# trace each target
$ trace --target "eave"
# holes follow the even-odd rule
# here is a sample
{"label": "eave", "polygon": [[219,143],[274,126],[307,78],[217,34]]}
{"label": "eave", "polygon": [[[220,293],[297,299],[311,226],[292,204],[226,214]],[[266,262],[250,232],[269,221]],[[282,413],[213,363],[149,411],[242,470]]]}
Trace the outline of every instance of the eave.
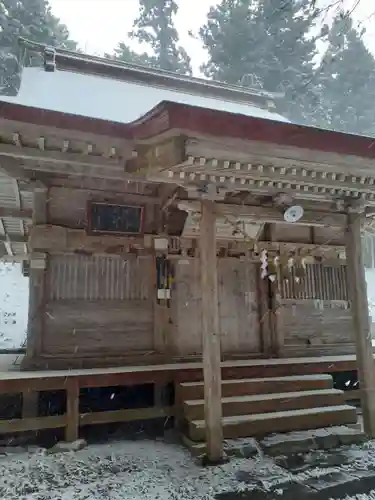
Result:
{"label": "eave", "polygon": [[[7,103],[0,104],[0,163],[1,183],[7,188],[0,193],[0,208],[10,210],[8,216],[18,225],[2,229],[0,247],[10,255],[19,251],[18,246],[25,247],[30,213],[22,212],[31,209],[30,198],[34,181],[43,181],[45,176],[72,179],[90,178],[114,183],[155,184],[155,194],[159,182],[183,187],[187,191],[186,198],[199,199],[198,188],[205,184],[212,184],[221,192],[220,202],[247,205],[262,205],[260,196],[288,192],[303,202],[327,204],[342,197],[360,201],[367,205],[375,205],[375,176],[373,172],[375,154],[374,139],[238,115],[168,102],[163,102],[134,123],[122,124],[54,112]],[[10,181],[14,195],[10,204],[4,193],[8,192]],[[251,200],[235,197],[242,192],[249,193]],[[15,188],[16,184],[23,186],[19,195]],[[12,238],[15,251],[8,248]]]}
{"label": "eave", "polygon": [[[375,202],[375,176],[374,171],[375,139],[260,119],[169,103],[163,103],[144,118],[133,125],[134,137],[152,145],[147,152],[148,178],[188,186],[210,183],[228,191],[245,191],[271,194],[285,190],[307,199],[324,200],[343,198],[361,198],[370,203]],[[184,138],[184,147],[180,145],[176,137]],[[168,159],[179,158],[179,162]]]}

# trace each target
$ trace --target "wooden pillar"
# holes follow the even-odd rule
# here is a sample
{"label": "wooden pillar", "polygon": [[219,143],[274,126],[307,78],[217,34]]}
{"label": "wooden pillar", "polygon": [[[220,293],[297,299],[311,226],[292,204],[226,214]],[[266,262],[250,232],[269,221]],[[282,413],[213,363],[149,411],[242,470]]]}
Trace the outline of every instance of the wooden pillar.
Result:
{"label": "wooden pillar", "polygon": [[[26,366],[33,358],[37,358],[41,353],[43,337],[43,331],[45,308],[45,271],[47,263],[45,255],[42,259],[38,254],[38,258],[34,258],[31,247],[30,273],[29,280],[29,299],[28,322],[27,334],[26,357]],[[32,219],[33,225],[46,224],[48,220],[47,210],[48,190],[44,185],[35,184],[33,194],[33,214]]]}
{"label": "wooden pillar", "polygon": [[221,367],[220,334],[217,274],[216,237],[216,229],[215,225],[216,219],[214,202],[208,201],[202,201],[202,214],[200,226],[200,253],[201,275],[202,309],[202,338],[205,405],[205,418],[207,457],[210,462],[219,462],[223,456],[222,404],[221,399]]}
{"label": "wooden pillar", "polygon": [[375,365],[373,355],[371,333],[368,310],[367,289],[365,278],[365,273],[361,248],[361,230],[362,216],[359,214],[349,214],[348,219],[346,238],[347,282],[353,322],[353,329],[355,337],[357,364],[358,373],[361,391],[364,428],[365,432],[372,438],[375,438]]}
{"label": "wooden pillar", "polygon": [[70,378],[67,383],[66,394],[66,418],[67,420],[66,425],[65,438],[67,442],[73,442],[77,440],[79,436],[79,421],[80,417],[79,408],[79,401],[80,391],[78,382],[78,378]]}
{"label": "wooden pillar", "polygon": [[26,363],[34,358],[36,358],[41,354],[43,338],[43,331],[45,308],[45,278],[46,258],[41,258],[35,259],[31,258],[30,265],[29,288],[29,299],[28,322],[27,333],[26,356]]}

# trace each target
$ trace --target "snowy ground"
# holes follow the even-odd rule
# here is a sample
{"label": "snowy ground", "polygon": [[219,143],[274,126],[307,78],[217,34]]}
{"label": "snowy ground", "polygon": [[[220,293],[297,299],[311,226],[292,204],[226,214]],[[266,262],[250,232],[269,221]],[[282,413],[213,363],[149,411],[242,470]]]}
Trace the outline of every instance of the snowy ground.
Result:
{"label": "snowy ground", "polygon": [[[28,315],[28,279],[23,277],[20,264],[14,264],[16,265],[0,263],[0,349],[4,349],[17,348],[22,346],[26,338],[27,323]],[[0,371],[17,370],[23,357],[18,355],[0,355]]]}
{"label": "snowy ground", "polygon": [[16,265],[0,263],[0,348],[4,348],[20,347],[23,343],[26,337],[28,310],[28,279],[22,276],[21,267],[18,263]]}
{"label": "snowy ground", "polygon": [[[15,452],[0,456],[0,497],[4,500],[189,500],[208,500],[224,498],[252,498],[279,499],[296,497],[286,495],[291,484],[310,487],[314,480],[317,485],[322,477],[329,477],[353,475],[359,477],[373,472],[374,491],[367,483],[366,494],[362,493],[346,496],[346,488],[340,499],[351,500],[375,499],[375,442],[345,450],[347,464],[336,467],[324,468],[314,467],[302,472],[292,473],[276,464],[272,459],[259,455],[252,459],[231,459],[229,463],[218,467],[201,468],[180,445],[157,441],[124,441],[100,445],[91,445],[83,451],[49,455],[43,450],[33,449],[23,453]],[[314,498],[319,500],[325,496],[314,489]],[[333,493],[337,490],[331,489],[333,498],[340,498]],[[263,496],[251,496],[258,495],[260,490]]]}

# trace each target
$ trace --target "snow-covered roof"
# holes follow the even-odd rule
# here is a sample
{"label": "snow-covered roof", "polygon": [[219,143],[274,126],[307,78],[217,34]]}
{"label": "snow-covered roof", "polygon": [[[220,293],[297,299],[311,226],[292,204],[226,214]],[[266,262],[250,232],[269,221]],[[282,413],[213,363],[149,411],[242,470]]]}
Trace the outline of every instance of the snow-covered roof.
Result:
{"label": "snow-covered roof", "polygon": [[122,123],[128,123],[136,120],[148,112],[162,101],[168,101],[210,109],[288,123],[287,119],[275,112],[263,108],[252,103],[237,99],[229,100],[217,97],[213,87],[211,96],[207,94],[207,86],[205,86],[205,95],[186,91],[171,87],[134,81],[127,81],[77,72],[56,70],[52,72],[46,72],[43,68],[35,67],[28,67],[23,69],[21,85],[18,95],[14,97],[2,96],[0,100],[43,109],[68,113]]}

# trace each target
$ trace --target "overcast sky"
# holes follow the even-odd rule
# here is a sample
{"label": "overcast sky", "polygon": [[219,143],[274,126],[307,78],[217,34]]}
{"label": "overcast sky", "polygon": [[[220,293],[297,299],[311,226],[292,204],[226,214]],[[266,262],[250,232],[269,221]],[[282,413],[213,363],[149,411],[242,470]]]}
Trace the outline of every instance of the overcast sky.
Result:
{"label": "overcast sky", "polygon": [[[125,39],[128,32],[132,27],[133,20],[138,15],[138,0],[50,0],[54,14],[64,23],[68,26],[72,38],[76,40],[85,52],[101,55],[105,52],[112,52],[114,47],[121,41]],[[219,2],[214,0],[178,0],[180,9],[176,21],[176,25],[180,34],[181,44],[185,47],[192,59],[196,73],[200,64],[205,58],[205,54],[199,42],[192,39],[188,34],[189,29],[196,32],[203,23],[210,6]],[[375,15],[370,17],[375,10],[375,0],[361,0],[356,12],[356,22],[366,21],[367,31],[366,41],[375,54]],[[357,3],[357,0],[345,0],[348,10]],[[329,2],[334,0],[320,0],[320,3]],[[281,0],[274,0],[276,5]]]}
{"label": "overcast sky", "polygon": [[[123,41],[132,27],[133,22],[138,13],[138,0],[50,0],[53,12],[69,28],[72,38],[79,42],[80,47],[86,52],[100,55],[106,52],[112,52],[119,41]],[[176,21],[176,26],[179,32],[181,43],[186,49],[193,60],[196,69],[204,59],[205,55],[200,43],[189,37],[188,30],[196,31],[203,24],[210,5],[215,4],[215,0],[179,0],[179,12]]]}

